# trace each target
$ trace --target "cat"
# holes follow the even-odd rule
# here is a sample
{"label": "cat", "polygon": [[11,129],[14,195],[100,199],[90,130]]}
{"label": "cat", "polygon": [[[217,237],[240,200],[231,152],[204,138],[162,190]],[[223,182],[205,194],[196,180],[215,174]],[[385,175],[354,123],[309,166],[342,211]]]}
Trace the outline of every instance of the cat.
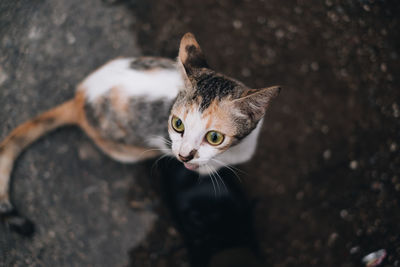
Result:
{"label": "cat", "polygon": [[103,152],[119,162],[131,163],[157,156],[161,154],[174,156],[188,169],[204,174],[211,173],[224,166],[241,163],[250,159],[254,153],[265,113],[272,99],[280,93],[280,87],[276,86],[260,89],[250,89],[241,82],[214,71],[210,68],[200,47],[193,34],[187,32],[181,39],[177,61],[165,58],[150,57],[128,58],[120,58],[111,61],[92,73],[78,85],[74,98],[22,124],[12,131],[0,145],[0,214],[4,221],[15,230],[24,233],[33,232],[33,227],[29,221],[18,215],[9,198],[9,183],[14,162],[23,149],[46,133],[63,125],[77,125],[86,133]]}

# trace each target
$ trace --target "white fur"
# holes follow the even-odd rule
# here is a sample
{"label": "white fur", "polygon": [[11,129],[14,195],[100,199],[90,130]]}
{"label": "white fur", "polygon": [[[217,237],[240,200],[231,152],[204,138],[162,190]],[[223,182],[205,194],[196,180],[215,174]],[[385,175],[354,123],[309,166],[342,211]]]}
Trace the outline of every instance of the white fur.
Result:
{"label": "white fur", "polygon": [[107,93],[114,87],[118,87],[121,92],[128,97],[137,96],[146,96],[152,99],[166,98],[171,99],[175,98],[178,92],[183,86],[184,83],[180,72],[176,69],[157,69],[146,71],[135,70],[129,67],[133,58],[114,59],[91,74],[83,81],[79,87],[80,89],[85,91],[85,94],[90,102]]}
{"label": "white fur", "polygon": [[[185,120],[182,118],[186,110],[182,110],[180,114],[173,114],[181,119],[185,127],[185,131],[183,136],[179,133],[176,132],[169,126],[169,132],[172,143],[172,152],[177,158],[179,154],[186,157],[194,149],[198,151],[197,154],[199,156],[188,163],[201,165],[198,170],[201,174],[207,174],[224,166],[237,164],[245,162],[251,159],[256,149],[257,141],[263,122],[263,120],[260,121],[255,129],[237,145],[229,148],[221,154],[220,151],[217,147],[207,143],[204,138],[207,132],[211,130],[217,130],[211,124],[210,128],[206,128],[206,121],[202,120],[201,113],[197,110],[190,110]],[[224,144],[230,141],[228,136],[219,146],[224,146]]]}
{"label": "white fur", "polygon": [[229,148],[229,149],[215,157],[216,161],[211,164],[216,169],[223,167],[223,165],[233,165],[243,163],[251,159],[255,152],[257,145],[258,137],[262,127],[263,119],[261,119],[258,124],[256,128],[238,144],[235,146]]}

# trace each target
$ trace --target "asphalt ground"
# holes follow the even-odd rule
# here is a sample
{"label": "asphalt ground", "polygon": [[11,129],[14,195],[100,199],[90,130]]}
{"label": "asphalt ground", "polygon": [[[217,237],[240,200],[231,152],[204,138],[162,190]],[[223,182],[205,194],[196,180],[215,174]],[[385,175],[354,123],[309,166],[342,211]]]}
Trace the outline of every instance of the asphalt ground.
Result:
{"label": "asphalt ground", "polygon": [[[128,251],[138,245],[152,228],[157,215],[150,209],[136,211],[131,208],[128,192],[130,187],[135,187],[137,177],[146,172],[143,167],[118,164],[103,155],[80,130],[72,127],[59,130],[36,143],[19,158],[13,174],[13,199],[20,212],[36,223],[36,233],[32,239],[23,238],[0,225],[0,266],[123,266],[129,263]],[[141,54],[131,30],[134,20],[126,8],[111,6],[100,1],[0,1],[0,138],[4,138],[18,124],[72,97],[77,83],[97,67],[118,56],[133,56]]]}

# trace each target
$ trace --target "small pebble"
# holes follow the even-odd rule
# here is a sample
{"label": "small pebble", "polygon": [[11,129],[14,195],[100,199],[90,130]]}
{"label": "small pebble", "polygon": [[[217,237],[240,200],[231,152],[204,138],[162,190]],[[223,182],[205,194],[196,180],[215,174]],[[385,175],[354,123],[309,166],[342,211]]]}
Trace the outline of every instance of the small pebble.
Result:
{"label": "small pebble", "polygon": [[369,8],[371,7],[367,5],[363,5],[363,9],[368,12],[372,9]]}
{"label": "small pebble", "polygon": [[298,14],[302,14],[303,12],[303,10],[299,7],[295,7],[294,10],[295,13]]}
{"label": "small pebble", "polygon": [[323,153],[323,157],[326,161],[327,160],[331,158],[331,151],[328,149],[324,151]]}
{"label": "small pebble", "polygon": [[352,160],[349,165],[350,169],[355,170],[356,170],[358,166],[358,162],[356,160]]}
{"label": "small pebble", "polygon": [[175,228],[173,227],[169,227],[168,230],[168,234],[172,236],[177,236],[177,232]]}
{"label": "small pebble", "polygon": [[41,33],[40,29],[39,29],[35,26],[33,26],[30,30],[28,34],[28,38],[32,40],[36,40],[40,39],[41,35]]}
{"label": "small pebble", "polygon": [[327,134],[329,133],[329,126],[325,125],[324,124],[321,128],[322,133]]}
{"label": "small pebble", "polygon": [[233,27],[236,29],[238,29],[242,28],[242,24],[243,25],[241,21],[239,20],[234,20],[233,23]]}
{"label": "small pebble", "polygon": [[249,77],[251,74],[251,72],[249,68],[243,68],[241,72],[241,74],[245,77]]}
{"label": "small pebble", "polygon": [[2,67],[0,65],[0,86],[7,80],[8,76],[4,71]]}
{"label": "small pebble", "polygon": [[331,234],[328,240],[328,246],[332,246],[334,244],[338,237],[338,234],[335,232]]}
{"label": "small pebble", "polygon": [[354,248],[353,246],[350,250],[350,254],[355,254],[359,252],[360,248],[361,247],[356,246]]}
{"label": "small pebble", "polygon": [[398,107],[397,103],[394,103],[392,104],[393,114],[395,118],[399,117],[400,113],[399,107]]}
{"label": "small pebble", "polygon": [[50,238],[54,238],[56,235],[54,231],[50,230],[48,233],[48,234]]}
{"label": "small pebble", "polygon": [[390,146],[390,150],[391,152],[395,152],[397,149],[397,144],[393,142]]}
{"label": "small pebble", "polygon": [[285,35],[284,31],[280,29],[279,29],[275,32],[275,36],[279,39],[283,38]]}
{"label": "small pebble", "polygon": [[380,68],[382,72],[386,72],[387,70],[387,65],[385,63],[381,63]]}
{"label": "small pebble", "polygon": [[349,214],[347,210],[344,209],[340,211],[340,216],[342,219],[346,219],[347,218]]}
{"label": "small pebble", "polygon": [[73,44],[76,42],[76,39],[74,35],[70,32],[69,31],[66,35],[66,37],[68,44],[72,45]]}
{"label": "small pebble", "polygon": [[316,62],[312,62],[310,66],[313,71],[318,71],[319,69],[319,64]]}
{"label": "small pebble", "polygon": [[400,191],[400,184],[396,184],[395,186],[395,190],[398,191]]}

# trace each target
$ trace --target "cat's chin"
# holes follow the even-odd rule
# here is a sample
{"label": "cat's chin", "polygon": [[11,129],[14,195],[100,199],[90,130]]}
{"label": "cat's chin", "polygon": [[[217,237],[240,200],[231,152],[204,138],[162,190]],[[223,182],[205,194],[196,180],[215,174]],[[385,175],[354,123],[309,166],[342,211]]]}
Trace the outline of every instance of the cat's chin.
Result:
{"label": "cat's chin", "polygon": [[184,163],[183,163],[186,168],[192,171],[194,171],[198,170],[199,166],[198,164]]}

